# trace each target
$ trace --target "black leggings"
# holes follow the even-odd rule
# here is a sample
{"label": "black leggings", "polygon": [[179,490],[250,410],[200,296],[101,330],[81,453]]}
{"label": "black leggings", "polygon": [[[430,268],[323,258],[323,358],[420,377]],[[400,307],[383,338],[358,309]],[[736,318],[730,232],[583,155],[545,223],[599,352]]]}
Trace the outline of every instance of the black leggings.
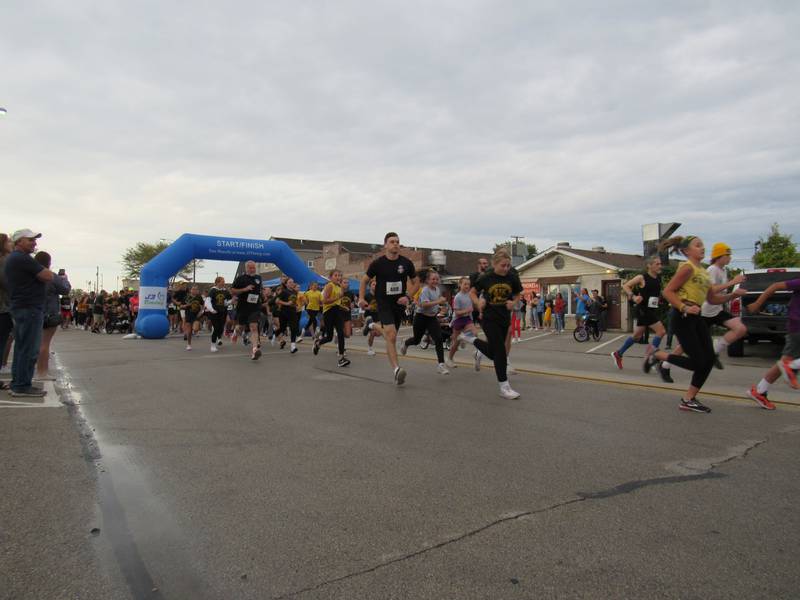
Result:
{"label": "black leggings", "polygon": [[306,326],[306,328],[310,330],[312,334],[316,332],[317,326],[317,317],[320,311],[307,309],[306,312],[307,312],[308,320]]}
{"label": "black leggings", "polygon": [[218,311],[216,314],[210,314],[208,315],[212,325],[212,330],[211,343],[214,344],[223,338],[227,312],[223,309]]}
{"label": "black leggings", "polygon": [[297,312],[293,310],[292,313],[281,313],[279,317],[279,332],[282,336],[288,327],[289,330],[291,343],[295,342],[299,333],[299,316]]}
{"label": "black leggings", "polygon": [[418,313],[414,316],[413,325],[413,337],[405,340],[403,345],[407,346],[418,345],[426,331],[434,342],[438,361],[440,363],[444,363],[444,355],[441,329],[438,320],[435,316],[429,316]]}
{"label": "black leggings", "polygon": [[0,366],[3,366],[3,359],[5,355],[5,348],[13,328],[13,322],[10,312],[0,313]]}
{"label": "black leggings", "polygon": [[484,355],[494,362],[494,366],[498,382],[502,383],[507,381],[507,358],[505,344],[509,323],[505,322],[501,323],[493,320],[487,319],[485,314],[482,323],[482,327],[488,341],[484,341],[480,339],[476,339],[474,345]]}
{"label": "black leggings", "polygon": [[712,339],[705,321],[700,315],[681,315],[677,310],[673,309],[670,315],[670,322],[674,324],[674,330],[680,344],[686,354],[683,356],[669,355],[668,362],[673,365],[693,371],[691,385],[698,388],[702,387],[713,368],[715,356]]}
{"label": "black leggings", "polygon": [[333,340],[334,330],[337,336],[339,354],[343,356],[345,349],[344,318],[344,312],[335,306],[323,313],[323,326],[324,332],[323,336],[318,342],[320,346]]}

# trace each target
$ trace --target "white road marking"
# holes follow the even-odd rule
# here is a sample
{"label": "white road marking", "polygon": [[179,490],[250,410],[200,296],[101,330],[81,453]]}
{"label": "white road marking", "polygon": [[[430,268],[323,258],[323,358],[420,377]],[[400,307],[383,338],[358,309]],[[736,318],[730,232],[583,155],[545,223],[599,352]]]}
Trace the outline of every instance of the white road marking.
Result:
{"label": "white road marking", "polygon": [[537,335],[527,338],[522,339],[519,343],[528,341],[548,336],[553,334],[553,332],[548,332],[546,333]]}
{"label": "white road marking", "polygon": [[618,340],[623,337],[626,334],[622,334],[610,340],[592,348],[592,349],[586,351],[586,353],[590,353],[595,351],[612,343]]}

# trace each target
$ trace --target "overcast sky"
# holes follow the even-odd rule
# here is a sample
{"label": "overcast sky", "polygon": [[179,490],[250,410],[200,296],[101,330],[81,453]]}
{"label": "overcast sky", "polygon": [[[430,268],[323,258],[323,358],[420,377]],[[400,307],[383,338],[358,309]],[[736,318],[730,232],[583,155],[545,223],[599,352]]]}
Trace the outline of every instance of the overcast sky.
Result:
{"label": "overcast sky", "polygon": [[[45,233],[40,243],[81,288],[100,265],[106,288],[113,288],[123,250],[137,242],[173,239],[184,232],[263,238],[271,236],[375,242],[388,230],[398,231],[404,244],[482,251],[515,234],[543,249],[562,239],[577,247],[605,246],[608,250],[641,252],[641,224],[678,220],[681,232],[731,244],[740,260],[750,258],[753,242],[776,221],[799,242],[800,117],[800,5],[796,2],[534,2],[412,2],[103,2],[14,0],[4,3],[0,20],[0,105],[9,111],[0,118],[0,229],[31,227]],[[230,276],[233,267],[210,264],[201,280],[218,271]]]}

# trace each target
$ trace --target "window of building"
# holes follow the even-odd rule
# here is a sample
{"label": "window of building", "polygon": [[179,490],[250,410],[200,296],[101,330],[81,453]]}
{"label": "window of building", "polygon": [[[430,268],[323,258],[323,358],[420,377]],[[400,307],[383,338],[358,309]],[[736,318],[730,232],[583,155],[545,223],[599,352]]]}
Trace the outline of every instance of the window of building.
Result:
{"label": "window of building", "polygon": [[312,260],[308,260],[307,263],[307,267],[312,268],[314,267],[314,261]]}

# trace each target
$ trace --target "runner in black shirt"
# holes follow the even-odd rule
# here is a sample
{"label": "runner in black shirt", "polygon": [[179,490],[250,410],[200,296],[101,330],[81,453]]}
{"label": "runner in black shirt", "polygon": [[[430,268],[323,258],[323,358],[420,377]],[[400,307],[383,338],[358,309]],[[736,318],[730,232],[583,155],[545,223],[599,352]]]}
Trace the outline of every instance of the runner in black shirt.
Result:
{"label": "runner in black shirt", "polygon": [[245,266],[246,272],[235,279],[230,290],[232,294],[237,296],[237,317],[238,323],[231,343],[235,343],[238,335],[244,325],[248,326],[253,347],[251,355],[251,360],[258,360],[261,355],[261,348],[259,331],[262,285],[262,278],[257,274],[255,261],[247,261]]}
{"label": "runner in black shirt", "polygon": [[212,325],[212,331],[210,351],[217,352],[217,346],[222,346],[222,339],[224,335],[225,324],[227,317],[227,308],[232,297],[230,292],[226,289],[224,278],[220,276],[215,279],[214,285],[209,291],[206,300],[206,310],[209,314]]}
{"label": "runner in black shirt", "polygon": [[181,307],[184,312],[184,332],[187,342],[186,351],[192,351],[191,342],[195,323],[199,318],[204,306],[204,300],[200,293],[198,286],[193,285],[190,292],[185,298],[185,302]]}
{"label": "runner in black shirt", "polygon": [[512,308],[522,292],[522,288],[519,278],[511,272],[511,256],[505,248],[500,248],[495,253],[492,261],[494,270],[488,271],[478,278],[470,293],[474,305],[480,309],[483,315],[483,329],[487,337],[486,342],[467,332],[461,334],[458,339],[473,343],[477,349],[475,355],[475,368],[479,370],[482,354],[494,362],[495,371],[500,387],[500,396],[509,399],[516,399],[520,395],[511,388],[507,378],[506,338],[510,325]]}
{"label": "runner in black shirt", "polygon": [[[276,301],[279,308],[279,327],[282,338],[287,328],[289,329],[291,345],[291,354],[297,353],[296,339],[299,332],[299,316],[296,309],[297,304],[298,288],[294,280],[290,278],[286,282]],[[283,349],[285,345],[285,339],[280,342],[280,348]]]}
{"label": "runner in black shirt", "polygon": [[365,333],[375,330],[382,334],[386,341],[387,355],[393,370],[395,384],[402,385],[406,377],[406,371],[399,366],[396,345],[397,332],[407,306],[419,286],[419,283],[414,265],[409,259],[400,255],[400,243],[398,234],[391,232],[386,234],[384,242],[385,254],[372,262],[360,282],[359,299],[360,308],[365,309],[370,305],[365,297],[367,286],[373,277],[376,282],[375,293],[379,323],[368,318],[365,324]]}

